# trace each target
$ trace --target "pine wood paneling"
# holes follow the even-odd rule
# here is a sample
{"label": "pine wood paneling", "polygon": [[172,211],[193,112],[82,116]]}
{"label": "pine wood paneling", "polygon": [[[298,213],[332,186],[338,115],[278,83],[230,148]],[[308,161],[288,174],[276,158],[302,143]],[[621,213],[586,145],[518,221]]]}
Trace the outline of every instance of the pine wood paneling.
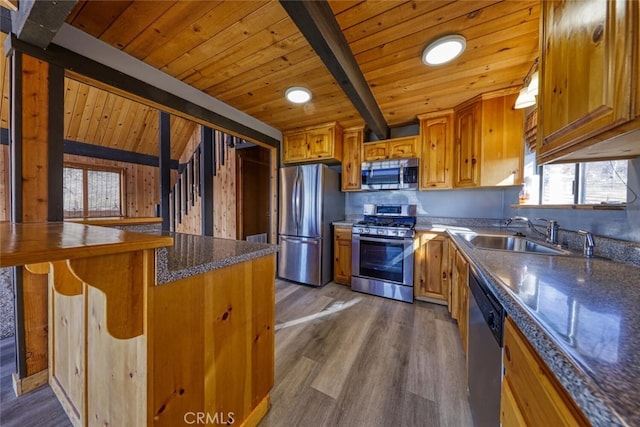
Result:
{"label": "pine wood paneling", "polygon": [[[67,78],[65,82],[65,116],[64,133],[65,139],[156,156],[159,154],[158,141],[158,117],[159,111],[155,108],[130,100],[98,88]],[[171,116],[171,159],[178,159],[185,149],[185,145],[196,127],[195,123],[176,116]]]}
{"label": "pine wood paneling", "polygon": [[8,145],[0,145],[0,221],[10,221],[10,152]]}
{"label": "pine wood paneling", "polygon": [[214,180],[214,189],[213,193],[214,201],[214,236],[223,238],[236,239],[236,158],[235,149],[230,148],[224,143],[225,159],[225,165],[219,165]]}
{"label": "pine wood paneling", "polygon": [[[0,97],[1,95],[0,104],[0,128],[9,129],[9,91],[10,79],[9,62],[5,55],[0,55],[0,84],[1,88]],[[0,42],[3,46],[6,39],[6,33],[0,33]]]}
{"label": "pine wood paneling", "polygon": [[[96,6],[78,5],[68,20],[70,24],[225,102],[282,130],[336,120],[347,127],[362,125],[364,121],[278,2],[272,0],[251,2],[239,1],[162,2],[158,6],[141,2],[115,2],[103,11],[102,16],[96,16]],[[350,47],[388,123],[393,126],[415,121],[416,114],[450,108],[480,93],[519,84],[538,54],[539,1],[507,1],[354,1],[330,0],[330,5]],[[448,33],[460,33],[467,38],[467,51],[455,62],[435,68],[426,67],[420,60],[421,51],[433,38]],[[292,105],[283,99],[285,88],[297,84],[309,87],[314,96],[311,102],[303,106]]]}

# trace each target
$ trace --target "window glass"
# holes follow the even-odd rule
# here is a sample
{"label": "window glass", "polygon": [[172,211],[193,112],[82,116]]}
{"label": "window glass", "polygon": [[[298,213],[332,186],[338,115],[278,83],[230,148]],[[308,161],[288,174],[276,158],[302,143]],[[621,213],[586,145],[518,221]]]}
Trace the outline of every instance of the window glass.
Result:
{"label": "window glass", "polygon": [[65,167],[63,171],[63,193],[64,217],[70,218],[83,216],[84,203],[83,196],[83,170],[74,168]]}
{"label": "window glass", "polygon": [[121,170],[98,170],[76,166],[65,166],[63,172],[64,218],[86,217],[122,216]]}
{"label": "window glass", "polygon": [[628,160],[619,160],[617,161],[610,161],[583,163],[584,170],[581,174],[583,178],[582,183],[582,199],[581,203],[589,204],[612,203],[622,203],[627,201],[627,190],[626,186],[627,178]]}
{"label": "window glass", "polygon": [[576,169],[575,164],[559,164],[555,165],[546,165],[543,167],[542,186],[542,204],[574,204],[574,189],[575,173]]}
{"label": "window glass", "polygon": [[542,204],[582,204],[627,203],[627,180],[628,160],[617,160],[615,161],[607,161],[549,165],[542,166]]}
{"label": "window glass", "polygon": [[120,205],[120,174],[115,172],[89,170],[87,175],[88,203],[88,216],[94,217],[97,216],[121,216]]}

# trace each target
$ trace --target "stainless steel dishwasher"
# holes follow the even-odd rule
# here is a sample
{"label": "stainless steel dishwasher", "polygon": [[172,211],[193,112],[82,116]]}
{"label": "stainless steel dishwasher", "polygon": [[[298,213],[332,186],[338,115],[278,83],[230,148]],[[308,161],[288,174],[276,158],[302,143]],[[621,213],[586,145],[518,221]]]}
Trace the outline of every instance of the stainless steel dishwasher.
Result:
{"label": "stainless steel dishwasher", "polygon": [[474,421],[476,427],[498,427],[500,423],[500,407],[501,383],[503,370],[502,359],[504,308],[495,297],[477,277],[471,272],[469,279],[470,296],[469,300],[468,357],[468,378],[470,403]]}

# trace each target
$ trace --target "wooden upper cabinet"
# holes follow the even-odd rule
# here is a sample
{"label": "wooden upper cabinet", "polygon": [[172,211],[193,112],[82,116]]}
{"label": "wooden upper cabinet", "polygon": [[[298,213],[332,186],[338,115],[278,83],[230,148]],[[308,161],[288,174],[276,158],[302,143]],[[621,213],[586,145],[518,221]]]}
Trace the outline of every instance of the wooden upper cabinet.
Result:
{"label": "wooden upper cabinet", "polygon": [[413,158],[418,157],[417,144],[417,137],[413,136],[411,137],[396,138],[388,141],[389,151],[389,158]]}
{"label": "wooden upper cabinet", "polygon": [[287,162],[304,161],[307,157],[308,150],[307,145],[307,132],[302,132],[293,134],[285,135],[284,152],[284,161]]}
{"label": "wooden upper cabinet", "polygon": [[455,111],[455,135],[454,158],[454,187],[471,187],[479,185],[479,169],[478,160],[480,152],[480,127],[481,105],[478,101]]}
{"label": "wooden upper cabinet", "polygon": [[485,186],[516,185],[523,183],[524,131],[524,110],[513,108],[518,95],[517,94],[506,95],[484,100],[482,104],[482,119],[480,185]]}
{"label": "wooden upper cabinet", "polygon": [[512,88],[508,90],[484,94],[473,99],[459,106],[454,109],[454,146],[453,167],[454,187],[495,186],[521,184],[522,174],[524,151],[523,128],[523,110],[517,110],[513,108],[517,96]]}
{"label": "wooden upper cabinet", "polygon": [[453,110],[452,110],[418,116],[420,120],[421,148],[420,163],[420,189],[427,189],[448,188],[452,188],[452,160],[453,154],[452,150],[453,144]]}
{"label": "wooden upper cabinet", "polygon": [[307,128],[285,133],[283,144],[283,163],[316,162],[338,163],[342,161],[342,149],[343,129],[339,123],[334,122],[323,125]]}
{"label": "wooden upper cabinet", "polygon": [[638,19],[640,6],[638,1],[545,1],[541,3],[542,9],[539,106],[538,115],[538,162],[544,163],[559,159],[573,161],[635,156],[640,155],[640,146],[637,142],[640,128],[639,90],[631,90],[640,84],[639,54],[640,34]]}
{"label": "wooden upper cabinet", "polygon": [[362,175],[361,171],[362,151],[364,132],[364,126],[345,129],[343,135],[343,150],[342,173],[342,191],[356,191],[361,189],[361,185]]}
{"label": "wooden upper cabinet", "polygon": [[417,144],[417,136],[406,137],[396,138],[388,140],[370,143],[366,143],[363,145],[364,161],[370,161],[400,158],[411,158],[418,157]]}

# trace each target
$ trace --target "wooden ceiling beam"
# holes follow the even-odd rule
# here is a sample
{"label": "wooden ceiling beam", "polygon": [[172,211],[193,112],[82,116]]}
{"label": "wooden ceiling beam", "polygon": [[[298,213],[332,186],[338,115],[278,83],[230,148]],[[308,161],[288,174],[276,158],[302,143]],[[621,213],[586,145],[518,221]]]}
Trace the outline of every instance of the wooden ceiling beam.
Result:
{"label": "wooden ceiling beam", "polygon": [[302,1],[280,0],[280,3],[303,34],[343,90],[354,106],[362,116],[369,127],[379,139],[387,139],[389,135],[389,127],[356,61],[328,3],[317,1]]}
{"label": "wooden ceiling beam", "polygon": [[18,39],[44,49],[48,47],[57,33],[76,4],[78,0],[68,0],[64,1],[21,1],[17,9],[11,13],[12,21],[12,31]]}

